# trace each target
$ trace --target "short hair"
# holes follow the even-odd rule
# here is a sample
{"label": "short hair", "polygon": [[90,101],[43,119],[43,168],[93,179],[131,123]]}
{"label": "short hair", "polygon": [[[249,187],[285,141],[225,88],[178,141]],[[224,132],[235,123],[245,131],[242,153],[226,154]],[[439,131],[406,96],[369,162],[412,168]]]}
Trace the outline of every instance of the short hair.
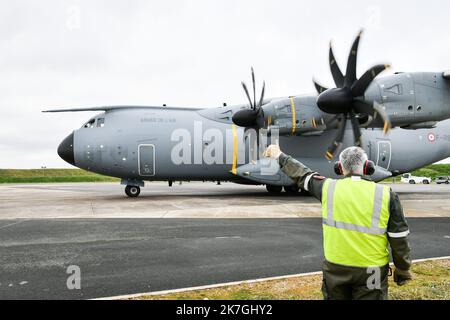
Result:
{"label": "short hair", "polygon": [[349,174],[355,173],[359,174],[363,174],[363,167],[365,163],[368,159],[366,152],[362,148],[358,147],[349,147],[340,152],[339,159],[341,163],[343,171]]}

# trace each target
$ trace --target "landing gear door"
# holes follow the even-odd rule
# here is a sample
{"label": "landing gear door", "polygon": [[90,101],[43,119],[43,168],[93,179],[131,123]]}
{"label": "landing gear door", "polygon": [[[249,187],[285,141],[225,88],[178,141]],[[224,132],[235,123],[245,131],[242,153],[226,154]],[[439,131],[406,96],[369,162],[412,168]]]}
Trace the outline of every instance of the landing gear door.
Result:
{"label": "landing gear door", "polygon": [[139,145],[138,150],[139,154],[138,158],[138,162],[139,174],[142,176],[154,176],[155,174],[155,149],[154,145],[146,144],[141,144],[143,145]]}
{"label": "landing gear door", "polygon": [[379,140],[381,141],[377,141],[377,147],[378,151],[376,165],[383,168],[387,170],[389,170],[389,168],[391,160],[391,142],[387,140]]}

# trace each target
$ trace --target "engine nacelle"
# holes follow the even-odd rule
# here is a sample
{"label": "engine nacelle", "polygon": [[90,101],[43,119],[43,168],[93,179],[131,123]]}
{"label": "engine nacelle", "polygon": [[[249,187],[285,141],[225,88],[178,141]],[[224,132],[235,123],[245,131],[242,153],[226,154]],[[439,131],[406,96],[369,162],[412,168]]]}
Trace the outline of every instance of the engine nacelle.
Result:
{"label": "engine nacelle", "polygon": [[[410,129],[425,128],[434,127],[433,122],[441,121],[450,117],[450,84],[448,80],[450,73],[440,73],[400,73],[374,80],[375,85],[371,85],[365,93],[365,99],[374,100],[380,102],[389,116],[393,127],[398,126]],[[381,125],[381,123],[372,123],[371,125]]]}
{"label": "engine nacelle", "polygon": [[282,99],[274,100],[263,106],[265,126],[269,131],[276,129],[280,135],[302,135],[318,133],[319,134],[325,130],[325,122],[324,117],[330,117],[318,109],[314,98],[308,97],[293,97],[286,99]]}

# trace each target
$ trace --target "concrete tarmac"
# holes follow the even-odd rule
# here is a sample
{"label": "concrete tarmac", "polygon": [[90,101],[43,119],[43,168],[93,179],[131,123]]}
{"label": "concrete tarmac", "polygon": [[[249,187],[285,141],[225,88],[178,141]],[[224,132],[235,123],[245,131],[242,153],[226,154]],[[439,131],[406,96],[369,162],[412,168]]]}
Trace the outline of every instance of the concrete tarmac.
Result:
{"label": "concrete tarmac", "polygon": [[[192,182],[170,188],[164,183],[149,183],[136,200],[124,196],[122,185],[106,183],[0,185],[0,299],[82,299],[179,288],[320,270],[322,257],[320,206],[314,198],[284,194],[269,195],[264,187]],[[445,185],[393,185],[394,190],[398,192],[410,224],[414,259],[450,255],[450,187]],[[81,290],[68,290],[66,269],[73,264],[81,269]]]}
{"label": "concrete tarmac", "polygon": [[[299,217],[319,217],[321,208],[319,202],[312,197],[294,196],[283,193],[276,195],[269,194],[263,186],[251,186],[226,183],[221,184],[194,182],[168,187],[167,183],[153,182],[146,185],[138,198],[128,198],[124,193],[124,187],[116,183],[89,183],[0,185],[0,219],[67,218],[129,218],[133,217],[146,218],[276,218]],[[450,217],[450,185],[412,185],[396,184],[391,186],[400,195],[406,216],[415,217]]]}
{"label": "concrete tarmac", "polygon": [[[281,219],[61,219],[0,221],[0,299],[85,299],[179,288],[315,271],[320,270],[322,257],[321,218],[285,218]],[[450,255],[450,218],[409,218],[414,259]],[[81,273],[81,290],[69,290],[66,283],[69,276],[66,272],[70,265],[79,266]]]}

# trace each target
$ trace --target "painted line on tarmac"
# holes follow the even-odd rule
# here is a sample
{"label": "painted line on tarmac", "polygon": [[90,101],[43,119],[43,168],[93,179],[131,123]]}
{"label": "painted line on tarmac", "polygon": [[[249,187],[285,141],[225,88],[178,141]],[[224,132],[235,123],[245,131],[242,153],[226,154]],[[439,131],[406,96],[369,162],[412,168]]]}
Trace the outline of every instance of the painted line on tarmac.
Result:
{"label": "painted line on tarmac", "polygon": [[32,219],[22,219],[24,220],[20,220],[16,222],[12,223],[2,226],[0,226],[0,229],[4,229],[9,227],[12,226],[23,223],[24,222],[31,220]]}
{"label": "painted line on tarmac", "polygon": [[[317,272],[312,272],[296,274],[263,278],[230,282],[208,285],[191,287],[158,291],[144,293],[130,294],[99,298],[91,299],[92,300],[117,300],[137,298],[143,296],[151,296],[162,295],[201,290],[232,286],[243,284],[247,284],[263,282],[268,281],[289,279],[290,278],[311,276],[314,275],[321,275],[323,271],[315,271]],[[417,263],[431,261],[450,259],[450,256],[442,256],[444,257],[439,257],[420,259],[413,260],[413,263]],[[391,262],[390,265],[394,265]]]}

